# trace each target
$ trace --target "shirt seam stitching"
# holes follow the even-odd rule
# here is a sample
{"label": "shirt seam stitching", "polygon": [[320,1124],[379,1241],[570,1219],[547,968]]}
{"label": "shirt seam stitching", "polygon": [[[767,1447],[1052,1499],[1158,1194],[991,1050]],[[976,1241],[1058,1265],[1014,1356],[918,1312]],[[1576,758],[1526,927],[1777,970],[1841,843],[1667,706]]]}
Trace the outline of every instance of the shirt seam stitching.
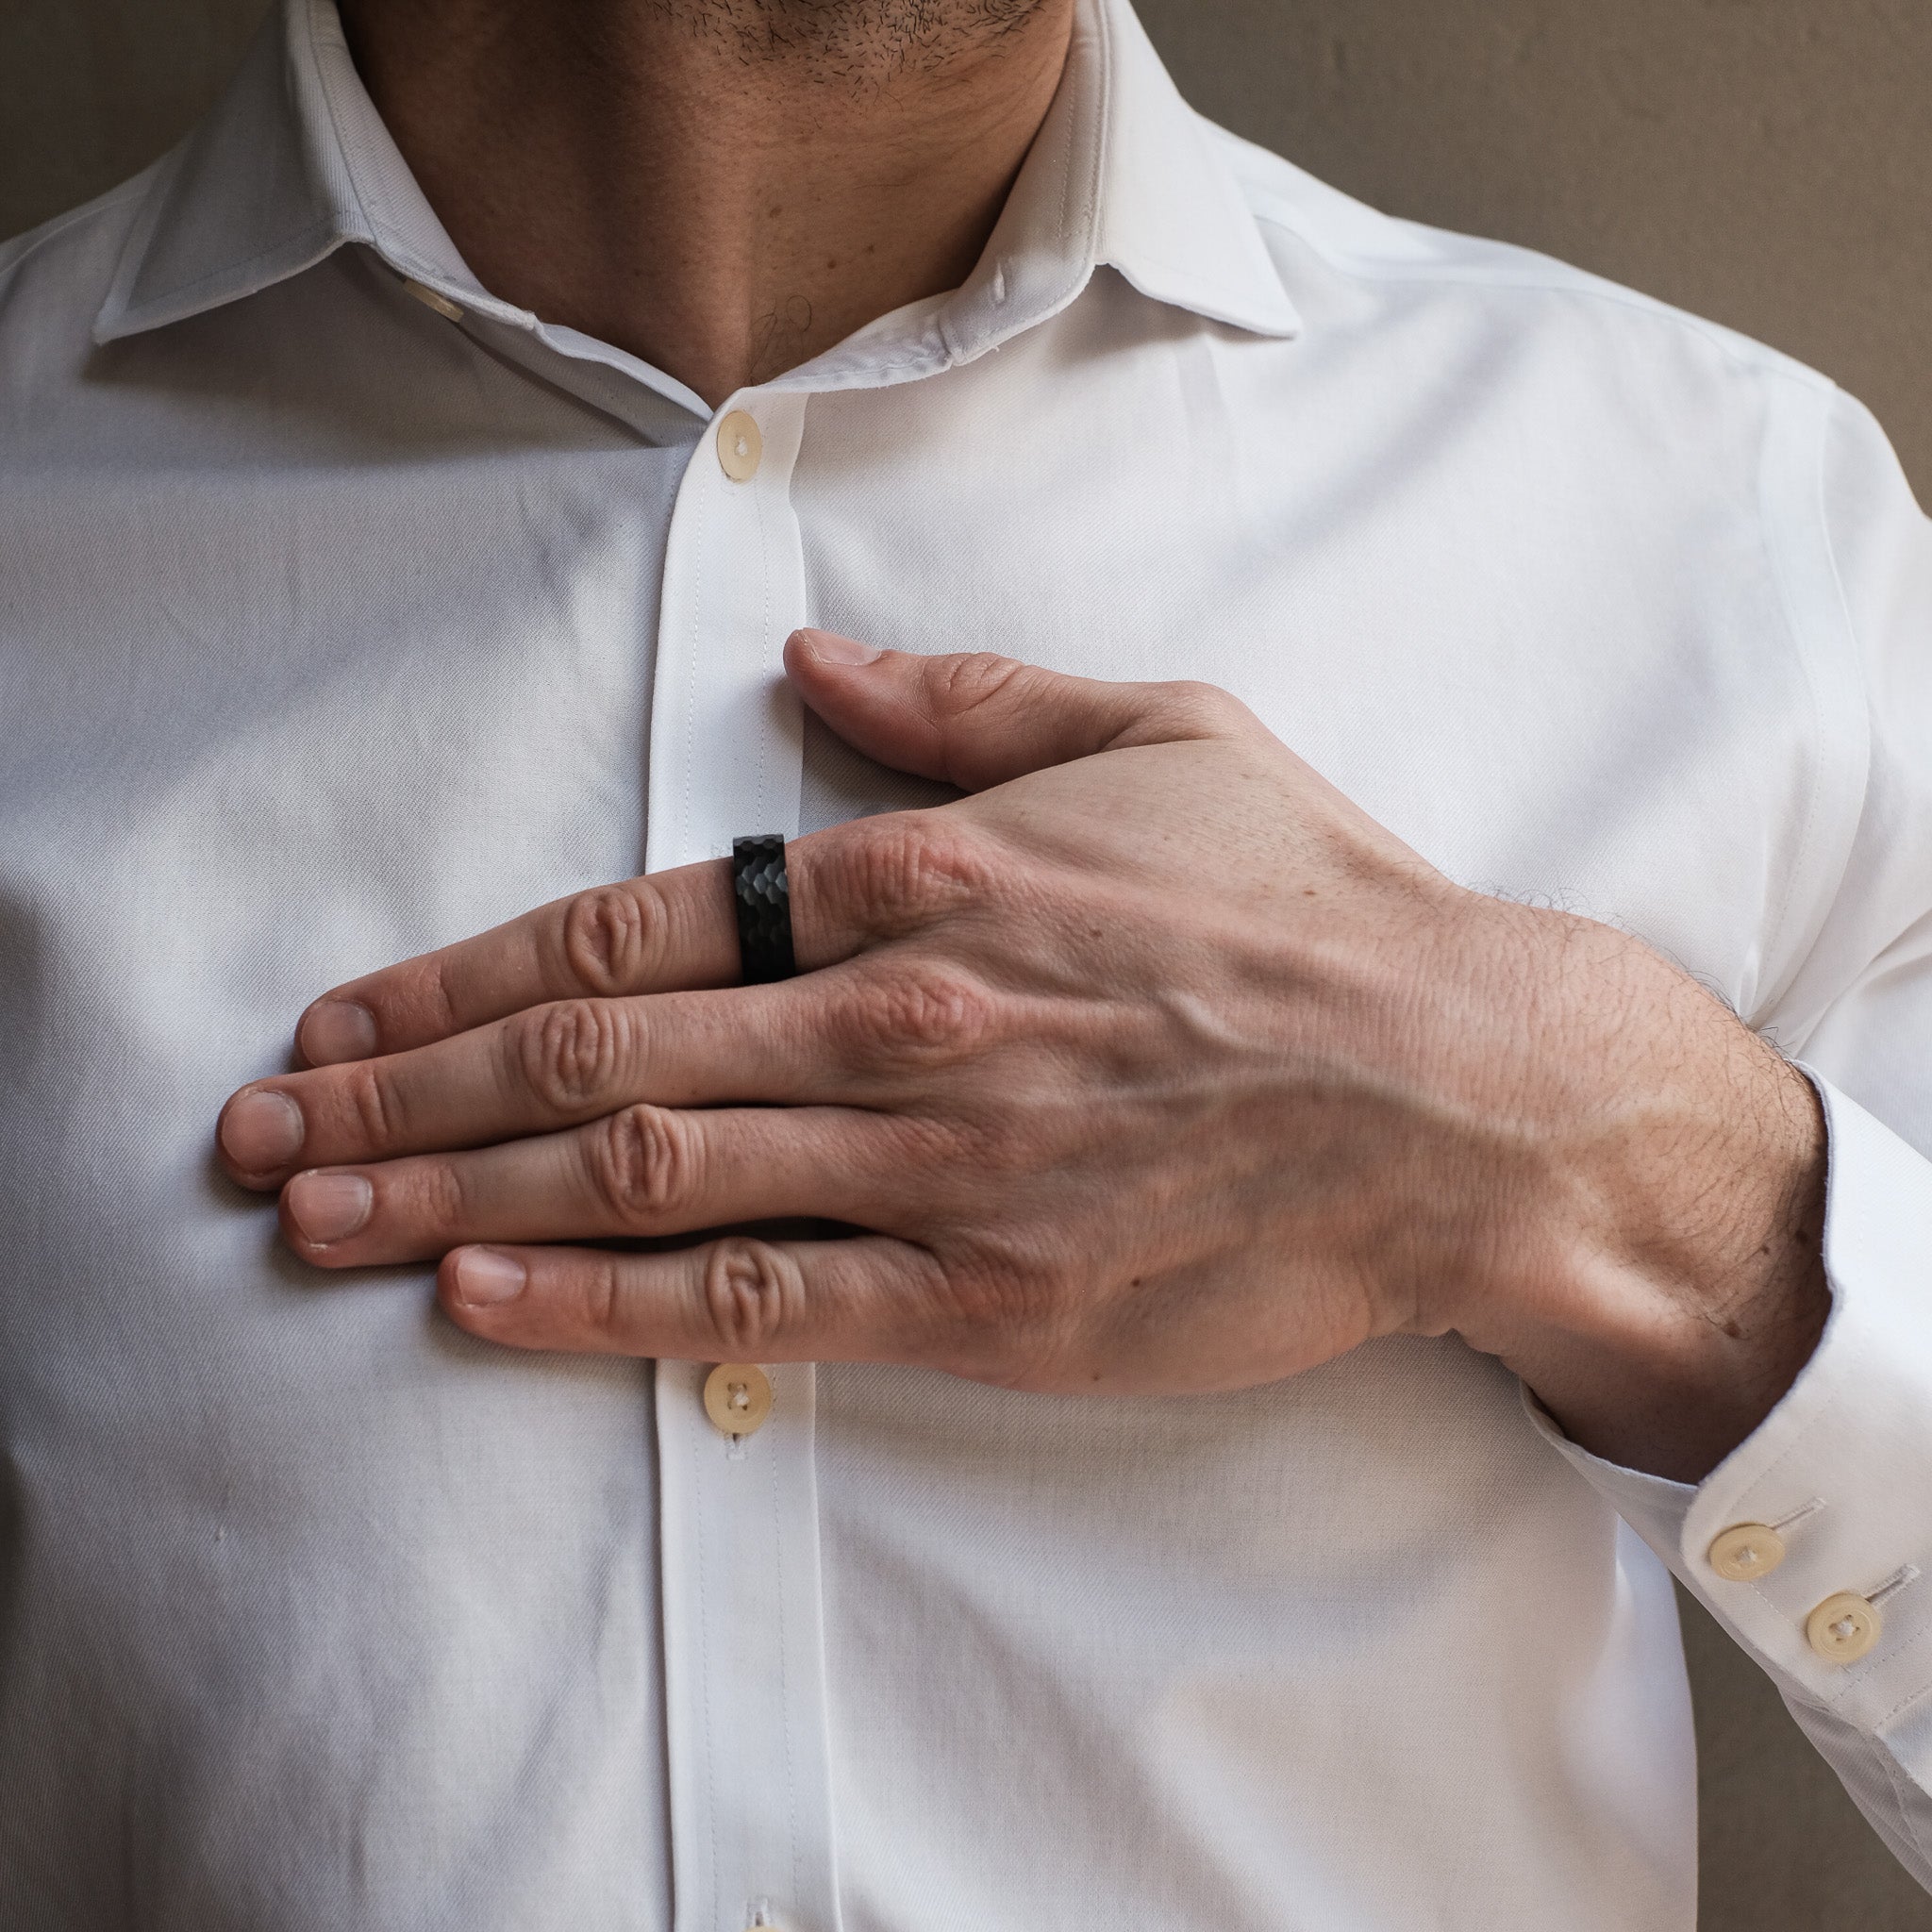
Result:
{"label": "shirt seam stitching", "polygon": [[321,98],[336,152],[341,158],[343,176],[355,197],[356,210],[367,228],[374,232],[378,220],[371,211],[361,177],[358,172],[336,103],[327,85],[316,38],[316,10],[312,2],[302,7],[302,29],[315,90]]}
{"label": "shirt seam stitching", "polygon": [[[699,1667],[703,1684],[705,1781],[708,1837],[710,1855],[710,1907],[715,1914],[720,1901],[720,1862],[714,1759],[710,1742],[714,1737],[710,1694],[712,1679],[709,1658],[708,1621],[700,1608],[698,1618],[700,1652]],[[701,1593],[706,1587],[707,1568],[705,1527],[706,1509],[701,1505],[697,1514],[696,1541],[698,1586]],[[697,1453],[690,1456],[701,1495],[705,1486]]]}
{"label": "shirt seam stitching", "polygon": [[776,1457],[769,1453],[764,1457],[769,1470],[777,1608],[777,1638],[781,1737],[783,1740],[788,1828],[793,1899],[802,1902],[805,1896],[797,1782],[792,1747],[793,1711],[790,1689],[789,1654],[786,1607],[787,1590],[784,1530],[786,1518],[780,1491]]}
{"label": "shirt seam stitching", "polygon": [[[1932,1638],[1932,1624],[1923,1624],[1900,1644],[1886,1652],[1882,1659],[1874,1659],[1874,1670],[1880,1661],[1889,1666],[1893,1665],[1909,1657],[1910,1653]],[[1883,1715],[1872,1720],[1870,1728],[1874,1732],[1925,1694],[1928,1687],[1923,1684]],[[1860,1686],[1861,1678],[1846,1686],[1830,1701],[1834,1707]]]}

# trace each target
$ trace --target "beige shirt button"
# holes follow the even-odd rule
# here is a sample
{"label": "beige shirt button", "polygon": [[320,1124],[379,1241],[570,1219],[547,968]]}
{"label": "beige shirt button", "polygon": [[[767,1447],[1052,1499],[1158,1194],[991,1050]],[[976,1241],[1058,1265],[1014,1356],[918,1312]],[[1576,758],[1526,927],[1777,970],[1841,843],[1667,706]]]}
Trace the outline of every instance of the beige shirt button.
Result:
{"label": "beige shirt button", "polygon": [[1814,1651],[1828,1662],[1844,1665],[1859,1660],[1874,1647],[1881,1632],[1881,1619],[1875,1607],[1858,1594],[1843,1591],[1829,1597],[1814,1608],[1806,1622],[1807,1638]]}
{"label": "beige shirt button", "polygon": [[1774,1572],[1786,1557],[1786,1545],[1776,1530],[1763,1524],[1748,1523],[1729,1526],[1712,1541],[1707,1555],[1711,1568],[1721,1578],[1731,1581],[1751,1581]]}
{"label": "beige shirt button", "polygon": [[439,314],[452,321],[461,321],[465,310],[438,291],[412,278],[404,278],[403,287],[410,295]]}
{"label": "beige shirt button", "polygon": [[748,482],[757,475],[762,457],[762,436],[756,420],[746,411],[733,410],[724,417],[718,427],[716,444],[721,466],[729,477],[738,482]]}
{"label": "beige shirt button", "polygon": [[703,1398],[708,1417],[720,1431],[733,1437],[746,1437],[758,1431],[772,1410],[774,1396],[771,1381],[763,1370],[756,1365],[729,1363],[714,1367],[705,1382]]}

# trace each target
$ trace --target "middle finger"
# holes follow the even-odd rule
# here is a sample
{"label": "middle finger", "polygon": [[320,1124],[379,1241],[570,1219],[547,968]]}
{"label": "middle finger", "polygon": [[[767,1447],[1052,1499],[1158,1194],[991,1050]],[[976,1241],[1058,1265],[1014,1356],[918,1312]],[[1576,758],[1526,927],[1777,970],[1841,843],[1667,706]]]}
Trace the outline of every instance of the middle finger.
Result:
{"label": "middle finger", "polygon": [[474,1146],[574,1125],[639,1101],[675,1107],[756,1102],[785,1104],[836,1103],[858,1097],[826,1037],[828,1014],[861,992],[840,968],[764,987],[552,1003],[408,1052],[291,1073],[254,1083],[229,1099],[218,1123],[217,1145],[231,1178],[255,1189],[275,1188],[295,1170]]}

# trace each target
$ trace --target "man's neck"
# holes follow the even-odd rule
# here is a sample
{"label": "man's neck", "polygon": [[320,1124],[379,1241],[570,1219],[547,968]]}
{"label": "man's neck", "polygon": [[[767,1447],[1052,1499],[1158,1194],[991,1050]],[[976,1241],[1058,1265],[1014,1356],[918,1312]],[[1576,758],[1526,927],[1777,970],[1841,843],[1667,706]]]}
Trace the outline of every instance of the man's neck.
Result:
{"label": "man's neck", "polygon": [[1057,86],[1070,37],[1074,0],[341,0],[357,64],[399,148],[473,272],[495,294],[634,353],[680,379],[714,406],[738,388],[780,375],[897,306],[958,286],[976,261]]}

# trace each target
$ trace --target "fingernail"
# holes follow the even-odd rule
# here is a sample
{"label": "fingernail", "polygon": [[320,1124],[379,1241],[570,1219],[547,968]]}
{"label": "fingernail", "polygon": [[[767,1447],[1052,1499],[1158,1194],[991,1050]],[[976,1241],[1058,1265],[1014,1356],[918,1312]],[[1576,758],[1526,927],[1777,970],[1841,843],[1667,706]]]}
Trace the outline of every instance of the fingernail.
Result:
{"label": "fingernail", "polygon": [[373,1013],[358,1002],[329,997],[313,1004],[298,1024],[297,1044],[309,1065],[320,1066],[369,1058],[376,1051],[376,1027]]}
{"label": "fingernail", "polygon": [[290,1183],[286,1197],[288,1212],[305,1240],[319,1245],[336,1241],[356,1233],[368,1220],[373,1205],[373,1190],[368,1180],[357,1174],[316,1172],[298,1175]]}
{"label": "fingernail", "polygon": [[522,1264],[510,1257],[488,1248],[470,1248],[459,1253],[455,1265],[456,1299],[467,1307],[491,1307],[511,1301],[525,1290],[527,1273]]}
{"label": "fingernail", "polygon": [[841,635],[807,626],[795,633],[812,654],[824,661],[848,665],[865,665],[874,661],[883,654],[874,647]]}
{"label": "fingernail", "polygon": [[220,1143],[232,1161],[245,1173],[261,1174],[288,1165],[298,1154],[306,1135],[305,1122],[298,1105],[286,1094],[272,1089],[242,1093],[229,1104],[220,1122]]}

